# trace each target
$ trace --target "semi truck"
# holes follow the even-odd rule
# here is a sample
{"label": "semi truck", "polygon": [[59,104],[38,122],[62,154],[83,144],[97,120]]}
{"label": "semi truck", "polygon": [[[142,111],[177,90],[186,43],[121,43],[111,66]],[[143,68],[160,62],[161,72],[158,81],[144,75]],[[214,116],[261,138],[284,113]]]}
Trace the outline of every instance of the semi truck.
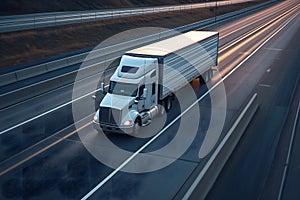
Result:
{"label": "semi truck", "polygon": [[155,116],[168,112],[172,107],[172,102],[174,98],[174,93],[196,78],[200,78],[204,81],[209,81],[213,75],[213,67],[217,66],[218,60],[218,46],[219,36],[218,32],[206,31],[190,31],[161,41],[150,44],[128,51],[122,56],[119,64],[116,70],[110,79],[108,87],[103,83],[100,84],[100,89],[105,95],[100,104],[94,116],[93,122],[94,128],[99,131],[130,134],[136,133],[139,126],[146,126],[150,124]]}

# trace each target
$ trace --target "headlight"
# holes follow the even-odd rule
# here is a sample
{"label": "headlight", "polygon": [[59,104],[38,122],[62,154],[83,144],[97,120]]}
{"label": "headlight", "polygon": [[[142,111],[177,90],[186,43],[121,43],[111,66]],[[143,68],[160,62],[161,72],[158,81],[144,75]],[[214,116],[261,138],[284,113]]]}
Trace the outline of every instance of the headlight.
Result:
{"label": "headlight", "polygon": [[94,118],[94,121],[98,121],[97,113],[96,115],[95,113],[93,120]]}
{"label": "headlight", "polygon": [[124,125],[130,125],[134,122],[132,120],[128,120],[124,122]]}

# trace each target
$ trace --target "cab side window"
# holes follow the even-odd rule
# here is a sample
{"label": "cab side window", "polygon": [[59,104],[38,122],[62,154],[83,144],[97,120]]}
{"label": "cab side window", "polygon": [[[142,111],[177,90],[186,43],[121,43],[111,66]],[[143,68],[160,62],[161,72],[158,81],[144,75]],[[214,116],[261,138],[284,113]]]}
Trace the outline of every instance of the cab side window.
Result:
{"label": "cab side window", "polygon": [[156,94],[155,93],[155,83],[152,83],[152,95]]}

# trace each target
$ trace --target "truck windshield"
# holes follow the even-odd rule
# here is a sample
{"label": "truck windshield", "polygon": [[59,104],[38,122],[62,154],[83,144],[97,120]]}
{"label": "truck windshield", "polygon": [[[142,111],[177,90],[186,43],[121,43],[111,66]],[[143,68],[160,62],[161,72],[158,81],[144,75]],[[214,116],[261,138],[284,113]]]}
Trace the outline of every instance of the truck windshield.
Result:
{"label": "truck windshield", "polygon": [[109,90],[108,93],[120,95],[135,97],[137,96],[138,86],[137,84],[122,83],[113,81],[111,81],[109,86]]}

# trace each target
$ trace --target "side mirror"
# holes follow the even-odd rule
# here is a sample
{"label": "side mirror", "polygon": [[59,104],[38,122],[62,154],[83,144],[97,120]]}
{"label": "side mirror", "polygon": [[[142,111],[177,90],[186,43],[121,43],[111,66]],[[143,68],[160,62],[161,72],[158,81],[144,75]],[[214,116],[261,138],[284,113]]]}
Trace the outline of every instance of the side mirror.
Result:
{"label": "side mirror", "polygon": [[105,88],[105,84],[102,82],[100,86],[100,92],[104,94],[106,93]]}
{"label": "side mirror", "polygon": [[138,104],[139,100],[138,96],[134,101],[134,104]]}

